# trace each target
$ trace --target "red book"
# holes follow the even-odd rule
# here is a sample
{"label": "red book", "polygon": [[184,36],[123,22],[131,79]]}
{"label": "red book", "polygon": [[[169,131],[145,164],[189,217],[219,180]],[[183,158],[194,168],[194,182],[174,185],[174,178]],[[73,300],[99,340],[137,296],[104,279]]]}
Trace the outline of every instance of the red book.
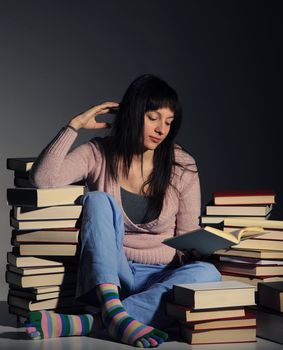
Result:
{"label": "red book", "polygon": [[271,189],[256,189],[254,190],[231,190],[217,191],[213,193],[214,205],[239,205],[262,204],[275,204],[275,192]]}

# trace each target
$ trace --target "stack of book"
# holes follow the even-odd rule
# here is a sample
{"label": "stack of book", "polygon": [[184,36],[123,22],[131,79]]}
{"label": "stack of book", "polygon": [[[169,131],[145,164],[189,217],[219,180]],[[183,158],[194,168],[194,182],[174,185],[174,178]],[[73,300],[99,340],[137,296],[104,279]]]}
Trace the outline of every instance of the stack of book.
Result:
{"label": "stack of book", "polygon": [[258,282],[266,282],[283,281],[283,221],[277,220],[228,218],[224,220],[224,233],[226,229],[232,233],[245,227],[262,227],[264,232],[242,240],[238,244],[234,245],[227,249],[220,249],[215,251],[213,256],[218,259],[213,262],[221,273],[224,280],[230,279],[234,279],[252,284],[257,288]]}
{"label": "stack of book", "polygon": [[282,331],[283,327],[283,282],[272,282],[268,283],[259,283],[258,288],[258,306],[251,307],[251,311],[256,314],[257,322],[257,336],[263,338],[276,342],[283,344],[283,335]]}
{"label": "stack of book", "polygon": [[223,281],[221,282],[212,282],[185,284],[178,284],[173,286],[173,299],[171,303],[167,302],[167,314],[177,319],[179,323],[180,334],[184,340],[191,344],[227,343],[244,342],[256,342],[256,318],[254,312],[246,310],[246,306],[255,305],[255,290],[253,286],[243,283],[235,281]]}
{"label": "stack of book", "polygon": [[275,192],[269,189],[267,190],[241,190],[214,192],[212,202],[206,206],[206,215],[201,215],[201,223],[209,225],[220,225],[225,232],[235,233],[245,227],[261,227],[266,231],[264,234],[252,237],[243,237],[240,242],[229,249],[221,249],[216,251],[215,256],[220,260],[215,264],[222,274],[223,279],[231,279],[231,278],[250,283],[257,287],[257,282],[264,282],[279,281],[283,280],[283,222],[269,219],[272,212],[272,208],[275,202]]}
{"label": "stack of book", "polygon": [[200,219],[202,224],[212,225],[221,223],[225,219],[229,218],[262,219],[268,219],[271,215],[273,206],[275,202],[275,194],[273,190],[235,190],[233,191],[228,191],[214,192],[212,201],[206,205],[205,211],[205,215],[201,215]]}
{"label": "stack of book", "polygon": [[[59,310],[76,305],[74,297],[78,262],[77,250],[79,235],[79,229],[82,206],[78,204],[79,198],[86,192],[86,187],[82,185],[70,185],[58,188],[48,188],[40,189],[29,186],[28,173],[35,158],[9,158],[7,162],[7,168],[14,171],[14,182],[16,187],[7,189],[7,202],[11,206],[10,217],[10,223],[13,228],[11,238],[12,250],[7,253],[7,263],[6,280],[9,285],[8,303],[10,312],[18,316],[26,317],[30,311],[49,309]],[[18,179],[27,180],[21,183]]]}

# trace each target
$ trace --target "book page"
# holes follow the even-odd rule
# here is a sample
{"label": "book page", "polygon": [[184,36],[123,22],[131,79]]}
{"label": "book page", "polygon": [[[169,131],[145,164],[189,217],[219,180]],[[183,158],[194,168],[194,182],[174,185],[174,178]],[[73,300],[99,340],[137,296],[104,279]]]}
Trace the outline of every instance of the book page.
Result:
{"label": "book page", "polygon": [[249,238],[252,236],[260,235],[260,234],[264,233],[264,229],[262,227],[254,226],[249,226],[251,227],[246,227],[240,230],[232,232],[230,233],[232,234],[236,233],[236,237],[238,238],[238,241]]}

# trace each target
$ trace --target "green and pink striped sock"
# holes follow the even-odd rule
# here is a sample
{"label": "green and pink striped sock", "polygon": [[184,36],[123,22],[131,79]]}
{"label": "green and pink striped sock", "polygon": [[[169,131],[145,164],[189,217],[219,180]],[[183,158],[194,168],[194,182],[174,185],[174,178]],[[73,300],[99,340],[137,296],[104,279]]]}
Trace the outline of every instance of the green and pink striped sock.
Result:
{"label": "green and pink striped sock", "polygon": [[57,313],[53,311],[41,310],[43,311],[34,311],[29,313],[29,317],[25,324],[26,328],[26,332],[30,337],[30,338],[35,340],[55,337],[72,336],[78,336],[89,335],[93,330],[94,316],[90,314],[74,315],[69,315]]}
{"label": "green and pink striped sock", "polygon": [[167,333],[161,331],[150,326],[145,325],[131,317],[125,310],[119,297],[117,285],[112,284],[102,284],[97,287],[98,295],[101,303],[102,311],[102,319],[106,328],[107,328],[109,335],[113,338],[121,342],[138,347],[146,348],[155,347],[164,342],[168,337]]}

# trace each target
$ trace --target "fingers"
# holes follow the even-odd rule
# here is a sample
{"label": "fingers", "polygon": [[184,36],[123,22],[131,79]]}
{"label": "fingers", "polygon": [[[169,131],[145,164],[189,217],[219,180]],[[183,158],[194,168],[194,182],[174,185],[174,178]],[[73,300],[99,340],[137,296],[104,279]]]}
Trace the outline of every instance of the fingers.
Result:
{"label": "fingers", "polygon": [[98,124],[98,121],[95,125],[95,129],[98,129],[109,128],[112,126],[108,123],[104,123],[100,122]]}
{"label": "fingers", "polygon": [[[94,107],[93,108],[95,112],[96,113],[100,114],[102,111],[107,110],[109,111],[111,108],[119,107],[119,103],[115,102],[105,102],[101,104]],[[106,113],[108,112],[103,112]]]}
{"label": "fingers", "polygon": [[110,113],[111,108],[117,108],[119,107],[119,103],[115,102],[104,102],[104,103],[92,107],[86,111],[78,115],[72,119],[68,124],[78,130],[82,128],[87,129],[94,129],[109,128],[109,124],[107,123],[101,123],[96,121],[96,117],[103,114]]}
{"label": "fingers", "polygon": [[192,249],[190,252],[193,258],[200,259],[201,258],[201,254],[196,249]]}
{"label": "fingers", "polygon": [[181,258],[183,264],[189,263],[198,260],[203,260],[204,258],[196,249],[192,249],[189,251],[184,251],[184,255]]}

